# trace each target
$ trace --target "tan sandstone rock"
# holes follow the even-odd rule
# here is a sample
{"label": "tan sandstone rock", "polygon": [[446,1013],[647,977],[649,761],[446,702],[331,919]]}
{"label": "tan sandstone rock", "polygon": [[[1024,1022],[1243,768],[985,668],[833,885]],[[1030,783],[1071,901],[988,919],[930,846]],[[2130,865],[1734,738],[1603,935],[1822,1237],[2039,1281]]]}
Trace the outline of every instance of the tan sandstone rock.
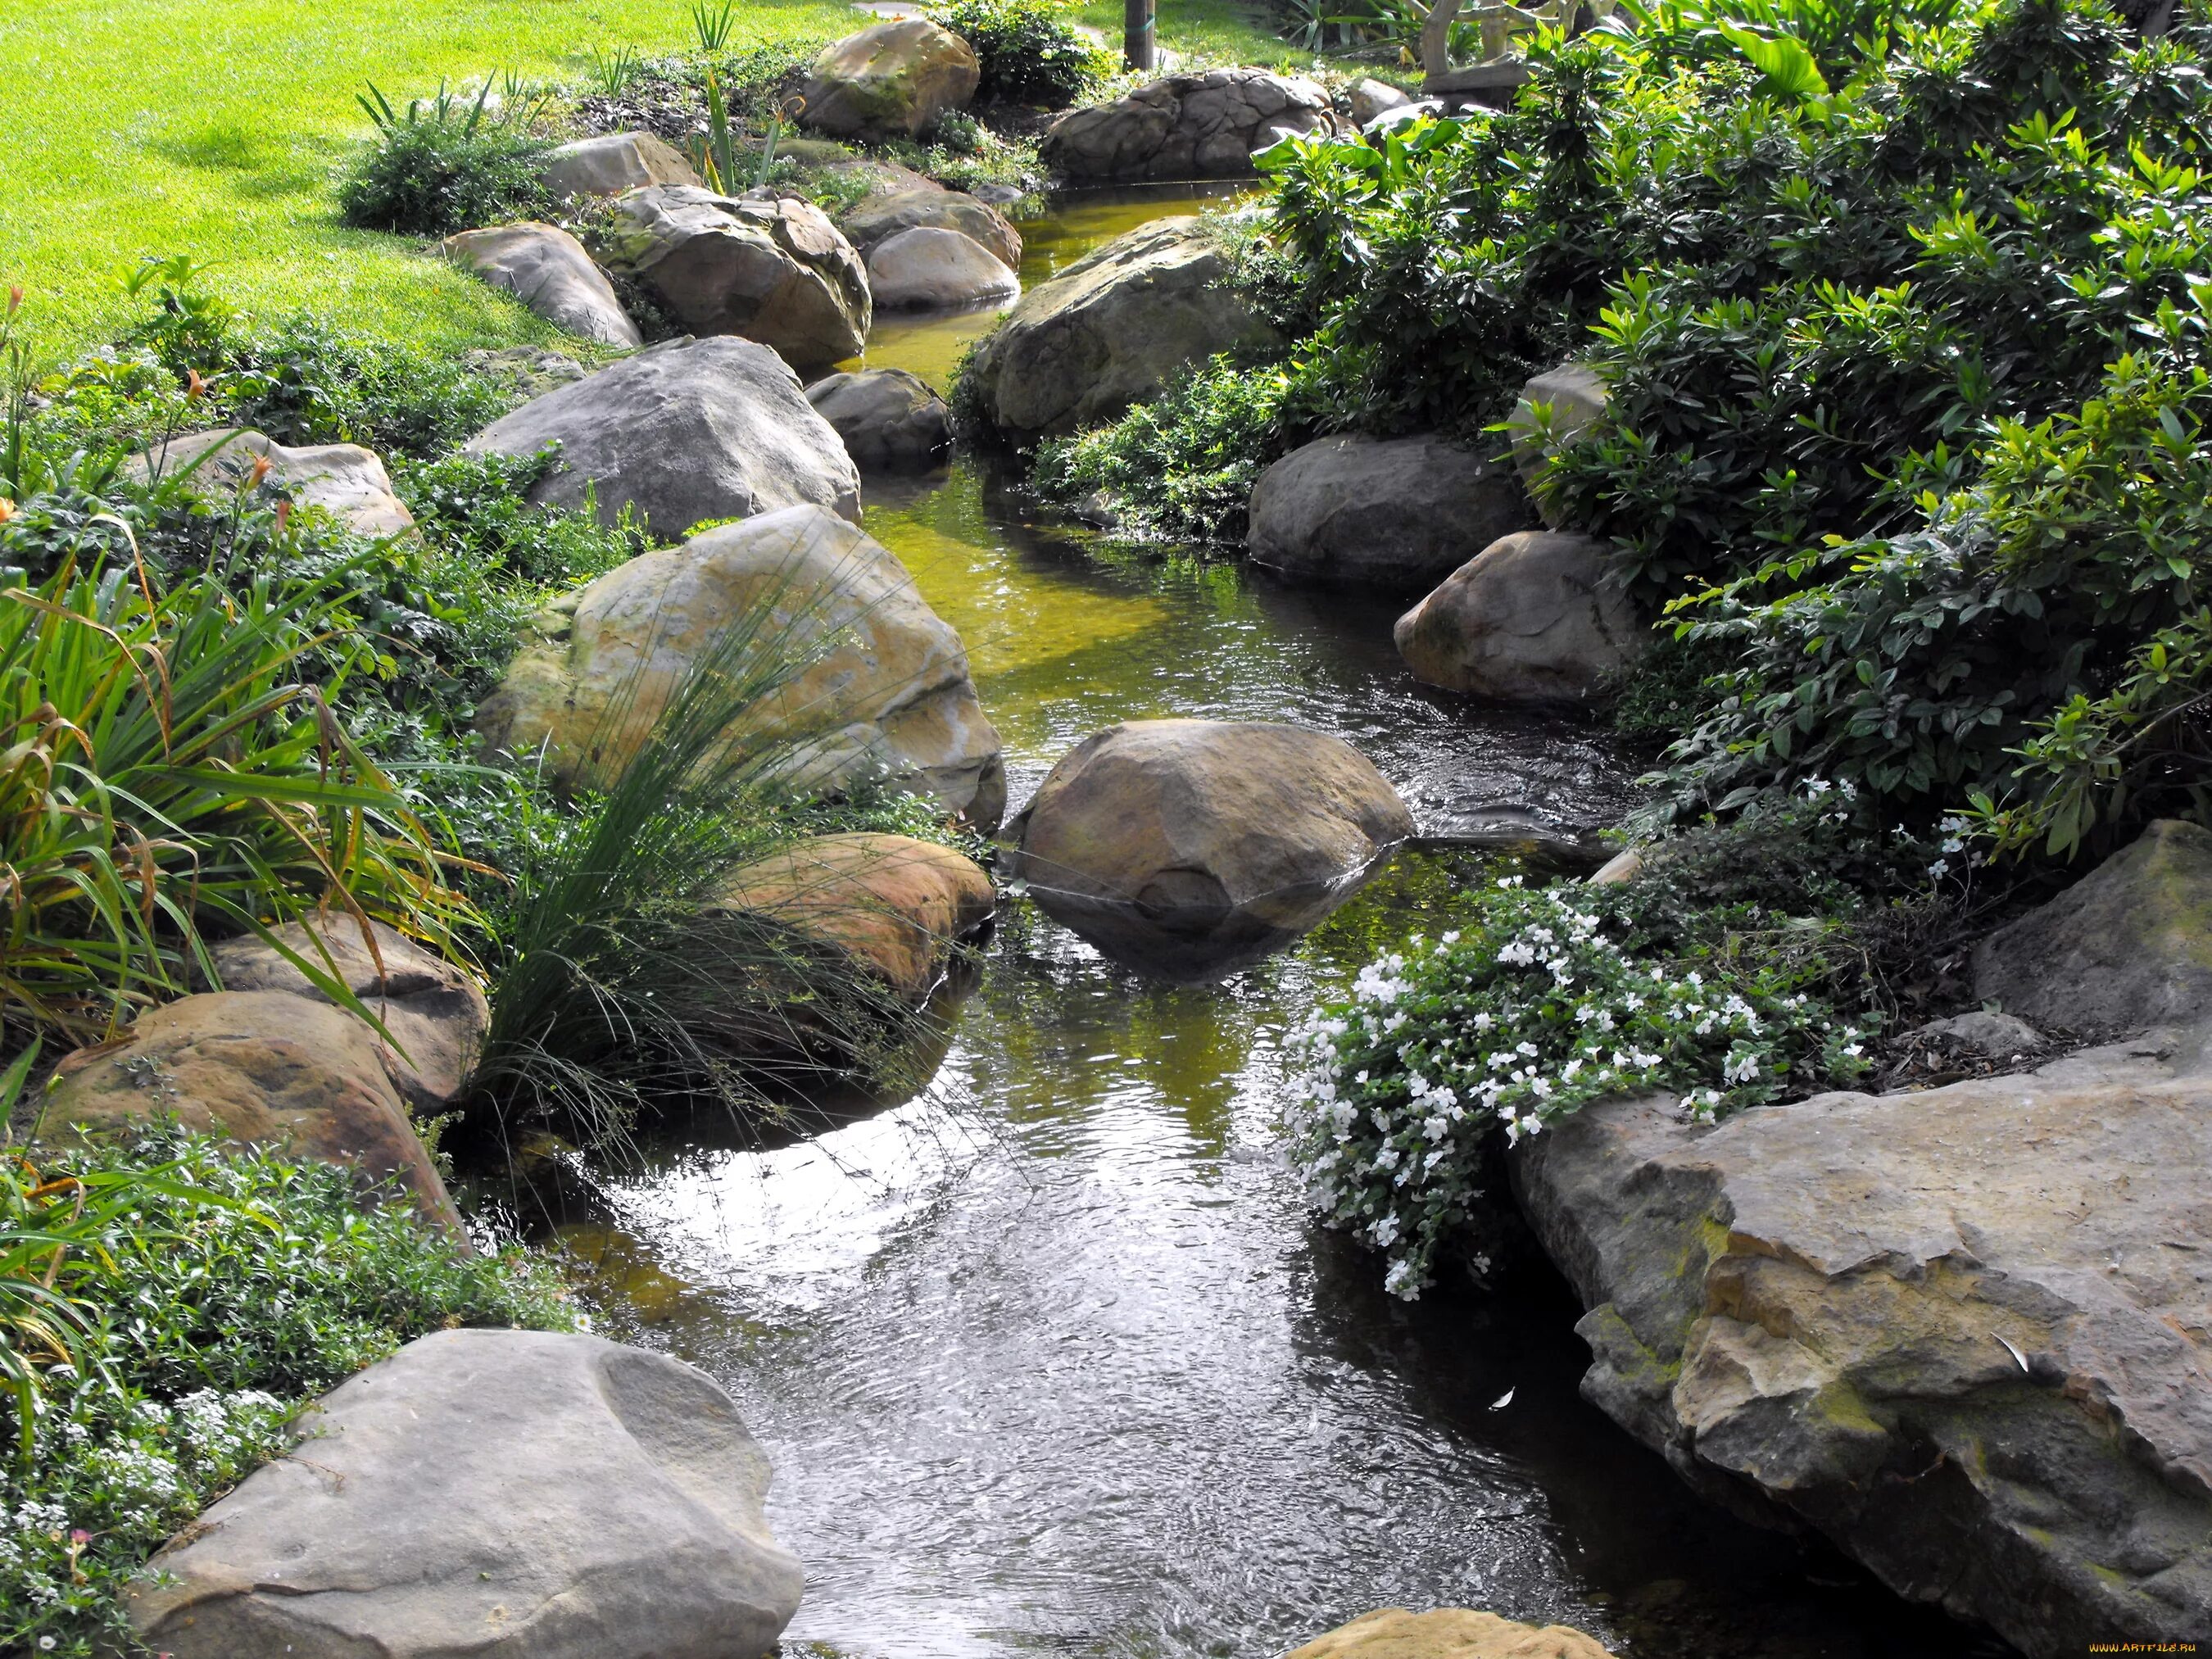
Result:
{"label": "tan sandstone rock", "polygon": [[520,754],[545,743],[552,770],[568,782],[599,787],[622,772],[696,659],[758,606],[773,604],[787,619],[790,647],[825,637],[837,641],[782,689],[732,725],[730,744],[790,747],[790,773],[829,791],[878,775],[925,791],[978,824],[994,825],[1005,805],[1003,770],[997,735],[978,702],[961,640],[929,607],[897,559],[854,526],[823,508],[799,506],[699,534],[680,547],[648,553],[598,579],[539,619],[538,632],[478,711],[478,729],[494,746]]}
{"label": "tan sandstone rock", "polygon": [[1444,1607],[1420,1613],[1394,1608],[1370,1613],[1296,1650],[1285,1659],[1613,1659],[1607,1649],[1583,1632],[1564,1626],[1532,1626],[1478,1610]]}
{"label": "tan sandstone rock", "polygon": [[607,279],[574,236],[554,226],[532,222],[520,222],[466,232],[447,238],[441,246],[447,258],[471,270],[491,285],[512,294],[530,310],[569,332],[611,347],[636,348],[643,338],[621,305]]}
{"label": "tan sandstone rock", "polygon": [[382,459],[361,445],[337,444],[289,447],[253,429],[225,428],[174,438],[134,459],[128,469],[138,478],[189,477],[194,488],[204,493],[234,491],[246,486],[258,461],[265,459],[270,465],[259,488],[268,497],[290,500],[297,507],[322,508],[356,534],[376,537],[400,534],[414,528],[412,515],[396,495]]}
{"label": "tan sandstone rock", "polygon": [[[365,1006],[392,1039],[379,1045],[388,1073],[406,1103],[419,1114],[435,1114],[456,1100],[473,1070],[489,1027],[490,1010],[482,988],[465,970],[380,921],[362,923],[343,915],[289,923],[272,930],[273,939],[319,973],[337,981]],[[286,992],[336,1007],[334,1000],[279,949],[250,934],[219,942],[210,951],[222,989],[233,992]]]}
{"label": "tan sandstone rock", "polygon": [[943,973],[955,943],[988,923],[996,905],[990,878],[975,862],[941,845],[893,834],[849,834],[817,837],[733,873],[718,897],[718,905],[769,917],[814,942],[835,946],[914,1005],[925,1000]]}
{"label": "tan sandstone rock", "polygon": [[1170,977],[1205,981],[1256,959],[1314,926],[1356,890],[1385,852],[1413,833],[1412,817],[1394,789],[1358,751],[1334,737],[1273,723],[1159,720],[1127,722],[1087,738],[1058,763],[1009,831],[1018,844],[1008,870],[1044,910],[1116,958]]}
{"label": "tan sandstone rock", "polygon": [[[1606,412],[1609,398],[1607,385],[1595,368],[1571,362],[1532,378],[1526,384],[1507,422],[1515,463],[1524,482],[1533,492],[1550,457],[1574,443]],[[1563,526],[1552,509],[1542,509],[1543,520],[1555,529]]]}
{"label": "tan sandstone rock", "polygon": [[556,147],[550,154],[541,175],[549,191],[557,198],[581,196],[615,196],[633,189],[660,185],[698,185],[702,182],[690,162],[669,143],[647,131],[628,131],[583,138]]}
{"label": "tan sandstone rock", "polygon": [[1177,372],[1212,356],[1271,343],[1274,333],[1223,283],[1227,265],[1210,232],[1194,216],[1158,219],[1103,246],[1024,295],[1000,326],[977,346],[965,373],[985,418],[1009,439],[1025,442],[1111,420],[1135,402],[1155,397]]}
{"label": "tan sandstone rock", "polygon": [[1016,273],[980,243],[957,230],[919,226],[896,233],[878,244],[867,256],[867,270],[875,303],[884,309],[967,309],[1012,300],[1020,291]]}
{"label": "tan sandstone rock", "polygon": [[374,1182],[392,1181],[410,1194],[418,1214],[464,1237],[460,1220],[391,1079],[381,1045],[368,1025],[351,1013],[287,990],[222,991],[188,997],[143,1013],[121,1042],[76,1052],[63,1061],[40,1120],[40,1138],[50,1141],[68,1132],[98,1136],[125,1134],[167,1116],[189,1128],[284,1154],[352,1167]]}
{"label": "tan sandstone rock", "polygon": [[957,231],[984,246],[1009,268],[1018,268],[1024,246],[1018,229],[994,207],[968,193],[938,187],[872,198],[842,216],[839,228],[864,254],[902,230],[926,228]]}
{"label": "tan sandstone rock", "polygon": [[924,17],[909,17],[877,24],[832,44],[821,53],[804,88],[800,123],[811,130],[840,137],[915,137],[945,112],[966,107],[980,83],[980,64],[965,40]]}

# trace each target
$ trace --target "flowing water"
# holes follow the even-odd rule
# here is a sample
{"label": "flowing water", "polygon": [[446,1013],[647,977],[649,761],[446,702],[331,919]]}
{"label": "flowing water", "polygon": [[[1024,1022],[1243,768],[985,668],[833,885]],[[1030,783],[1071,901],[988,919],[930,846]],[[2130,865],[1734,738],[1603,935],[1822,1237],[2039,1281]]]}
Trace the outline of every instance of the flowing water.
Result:
{"label": "flowing water", "polygon": [[[1638,1659],[1923,1659],[2001,1650],[1895,1602],[1832,1555],[1727,1522],[1577,1396],[1576,1306],[1548,1272],[1522,1269],[1492,1292],[1446,1285],[1411,1306],[1384,1297],[1372,1256],[1309,1225],[1270,1130],[1291,1070],[1283,1034],[1381,947],[1448,925],[1455,899],[1510,855],[1432,842],[1408,852],[1299,946],[1213,988],[1149,984],[1020,904],[993,939],[971,994],[945,1001],[942,1064],[923,1094],[779,1149],[670,1143],[601,1190],[594,1219],[564,1230],[579,1255],[599,1261],[614,1328],[697,1363],[730,1388],[777,1466],[770,1520],[809,1565],[808,1596],[787,1642],[885,1659],[966,1659],[1024,1653],[1271,1656],[1374,1606],[1460,1604],[1582,1626]],[[867,522],[966,640],[983,701],[1005,739],[1015,804],[1073,743],[1120,718],[1176,714],[1288,720],[1348,738],[1400,786],[1431,837],[1469,839],[1489,829],[1583,833],[1619,816],[1633,769],[1600,732],[1484,710],[1413,685],[1389,642],[1394,606],[1274,587],[1244,568],[1161,549],[1133,553],[1055,526],[985,468],[966,464],[902,488],[871,481]],[[1074,198],[1028,231],[1024,279],[1033,283],[1103,236],[1192,203],[1158,195]],[[960,347],[988,321],[968,318],[882,325],[869,358],[944,384]]]}

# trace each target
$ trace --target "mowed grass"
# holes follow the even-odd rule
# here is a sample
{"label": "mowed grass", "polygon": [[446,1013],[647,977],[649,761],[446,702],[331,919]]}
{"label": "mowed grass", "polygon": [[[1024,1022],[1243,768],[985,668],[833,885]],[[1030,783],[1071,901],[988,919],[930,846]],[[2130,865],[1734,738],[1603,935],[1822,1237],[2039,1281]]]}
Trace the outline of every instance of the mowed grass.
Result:
{"label": "mowed grass", "polygon": [[[334,191],[347,155],[371,131],[355,95],[374,80],[396,101],[508,70],[531,78],[575,79],[593,50],[630,45],[651,56],[691,43],[690,9],[679,0],[3,0],[0,13],[0,283],[24,286],[40,343],[57,357],[114,338],[134,314],[117,276],[146,256],[185,253],[216,267],[209,284],[254,317],[313,313],[355,333],[441,349],[548,340],[552,334],[520,307],[454,270],[418,242],[341,226]],[[1161,0],[1162,43],[1198,55],[1274,64],[1287,50],[1238,0]],[[741,0],[733,46],[834,37],[868,21],[839,0]],[[1120,0],[1093,0],[1074,14],[1119,39]]]}

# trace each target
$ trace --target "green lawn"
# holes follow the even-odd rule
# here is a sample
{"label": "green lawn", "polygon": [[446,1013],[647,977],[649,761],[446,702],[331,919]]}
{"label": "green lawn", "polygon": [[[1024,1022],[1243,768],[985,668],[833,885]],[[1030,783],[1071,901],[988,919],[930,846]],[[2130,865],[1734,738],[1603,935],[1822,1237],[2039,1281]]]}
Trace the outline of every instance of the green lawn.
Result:
{"label": "green lawn", "polygon": [[[651,54],[688,43],[691,24],[682,0],[352,0],[330,5],[275,0],[8,0],[0,8],[0,283],[22,283],[42,345],[55,356],[112,338],[131,313],[115,275],[144,255],[184,252],[219,265],[212,284],[251,313],[269,316],[312,310],[357,333],[444,345],[548,338],[534,319],[404,239],[343,228],[334,216],[334,178],[349,149],[369,131],[354,94],[373,78],[397,100],[465,78],[511,68],[530,76],[573,76],[588,47],[631,44]],[[1237,0],[1160,0],[1160,38],[1172,49],[1266,63],[1282,58],[1285,45],[1256,27]],[[862,20],[838,0],[743,0],[738,45],[848,32]],[[1076,15],[1119,37],[1121,0],[1090,0]]]}

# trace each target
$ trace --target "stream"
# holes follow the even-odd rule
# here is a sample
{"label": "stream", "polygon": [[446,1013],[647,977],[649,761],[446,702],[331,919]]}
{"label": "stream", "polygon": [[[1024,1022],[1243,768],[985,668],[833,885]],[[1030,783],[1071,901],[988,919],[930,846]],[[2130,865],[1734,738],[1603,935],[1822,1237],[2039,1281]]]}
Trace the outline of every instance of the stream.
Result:
{"label": "stream", "polygon": [[[1374,1256],[1310,1224],[1271,1127],[1291,1071],[1285,1030],[1390,943],[1448,926],[1456,896],[1515,857],[1478,842],[1537,832],[1579,837],[1619,817],[1636,769],[1599,729],[1481,708],[1413,684],[1389,641],[1396,605],[1277,586],[1243,565],[1173,549],[1126,550],[1054,523],[981,462],[915,481],[869,480],[866,521],[966,641],[983,702],[1004,739],[1013,806],[1071,745],[1118,719],[1170,714],[1288,720],[1348,738],[1401,788],[1425,836],[1299,945],[1216,987],[1170,987],[1132,975],[1018,901],[1003,919],[968,995],[943,1000],[943,1061],[922,1093],[781,1148],[668,1141],[602,1186],[599,1216],[562,1228],[617,1334],[681,1355],[725,1383],[776,1465],[769,1520],[808,1565],[807,1596],[784,1646],[862,1659],[975,1659],[1020,1654],[1273,1656],[1370,1607],[1455,1604],[1583,1626],[1629,1659],[2000,1659],[2008,1650],[1898,1601],[1831,1552],[1741,1527],[1702,1503],[1576,1393],[1585,1358],[1565,1285],[1531,1269],[1486,1292],[1446,1283],[1410,1305],[1384,1296]],[[1024,286],[1144,218],[1195,208],[1188,192],[1071,196],[1025,232]],[[910,368],[939,386],[989,315],[878,322],[868,362]]]}

